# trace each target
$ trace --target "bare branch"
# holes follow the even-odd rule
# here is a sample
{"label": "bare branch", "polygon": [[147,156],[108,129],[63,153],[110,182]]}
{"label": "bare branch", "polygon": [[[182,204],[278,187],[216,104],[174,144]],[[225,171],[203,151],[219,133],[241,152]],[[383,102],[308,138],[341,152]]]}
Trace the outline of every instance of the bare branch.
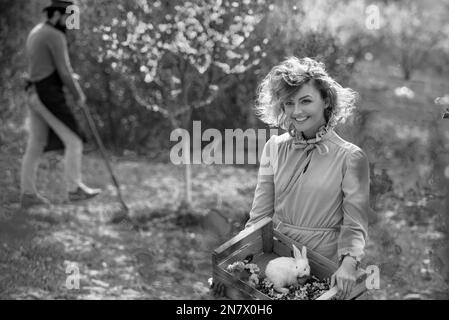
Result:
{"label": "bare branch", "polygon": [[152,105],[148,103],[138,94],[137,89],[133,80],[128,80],[127,78],[123,77],[123,78],[127,84],[134,99],[139,105],[145,108],[150,111],[160,113],[165,117],[169,116],[168,115],[168,111],[165,109],[155,104]]}

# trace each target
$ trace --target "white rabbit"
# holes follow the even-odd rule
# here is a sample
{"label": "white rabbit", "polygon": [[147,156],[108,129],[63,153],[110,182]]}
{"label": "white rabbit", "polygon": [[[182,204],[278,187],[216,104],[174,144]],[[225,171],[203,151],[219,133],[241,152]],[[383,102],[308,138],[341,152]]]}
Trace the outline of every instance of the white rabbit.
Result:
{"label": "white rabbit", "polygon": [[288,293],[289,289],[285,287],[298,284],[298,278],[306,277],[310,275],[310,268],[307,256],[307,248],[303,245],[302,252],[293,244],[294,257],[280,257],[272,260],[266,265],[265,274],[266,278],[272,282],[275,290],[281,293]]}

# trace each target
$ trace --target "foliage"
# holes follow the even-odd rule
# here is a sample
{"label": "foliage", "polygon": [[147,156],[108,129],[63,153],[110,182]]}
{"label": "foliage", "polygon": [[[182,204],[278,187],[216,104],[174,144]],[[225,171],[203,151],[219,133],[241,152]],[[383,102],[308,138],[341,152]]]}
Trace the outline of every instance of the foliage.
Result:
{"label": "foliage", "polygon": [[0,4],[0,48],[1,46],[0,58],[0,149],[9,148],[15,151],[19,151],[21,147],[20,143],[24,136],[21,127],[16,125],[20,122],[24,115],[24,109],[19,107],[23,103],[24,73],[26,69],[26,62],[24,54],[24,45],[27,34],[24,31],[24,26],[32,26],[32,14],[34,5],[24,0],[20,0],[13,3],[10,1],[2,1]]}
{"label": "foliage", "polygon": [[435,1],[431,7],[421,1],[410,1],[406,3],[400,2],[389,3],[381,8],[383,24],[380,31],[386,48],[390,48],[390,53],[395,61],[400,64],[403,74],[404,80],[410,80],[414,72],[422,67],[428,60],[431,54],[435,52],[437,48],[447,46],[447,38],[443,35],[448,32],[447,25],[447,12],[449,8],[448,3],[443,1]]}
{"label": "foliage", "polygon": [[[99,70],[94,75],[95,81],[87,81],[86,85],[93,91],[98,91],[98,86],[102,86],[96,105],[101,105],[104,100],[116,111],[116,115],[109,115],[110,128],[116,127],[119,121],[124,132],[129,132],[127,144],[141,145],[154,136],[154,132],[149,132],[145,130],[149,121],[168,137],[163,121],[168,122],[168,128],[189,127],[193,109],[204,108],[236,82],[235,74],[241,73],[258,64],[257,54],[246,45],[247,41],[259,20],[265,6],[265,1],[236,3],[225,1],[208,2],[198,1],[179,3],[157,1],[153,2],[140,1],[132,3],[124,2],[117,5],[105,1],[98,11],[85,17],[86,21],[83,33],[87,36],[82,38],[77,37],[76,46],[80,52],[85,46],[98,45],[83,54],[77,61],[79,65],[84,65],[86,71]],[[104,17],[101,24],[97,24],[97,18],[99,14]],[[84,62],[89,54],[88,60],[100,67]],[[139,135],[138,143],[132,138]]]}
{"label": "foliage", "polygon": [[[118,150],[126,146],[143,153],[148,143],[153,147],[164,147],[154,142],[162,140],[163,135],[168,136],[170,128],[179,127],[189,128],[192,120],[204,120],[207,125],[217,128],[242,127],[256,124],[251,107],[258,83],[271,66],[290,54],[314,56],[326,62],[330,71],[341,80],[347,80],[357,61],[361,59],[368,40],[356,31],[343,37],[335,27],[339,22],[336,18],[331,26],[324,25],[319,29],[309,27],[307,21],[301,22],[306,13],[291,14],[292,1],[271,4],[267,1],[252,2],[248,1],[239,2],[220,1],[210,2],[194,1],[182,3],[137,1],[133,3],[125,2],[115,5],[105,2],[98,3],[92,11],[87,4],[82,10],[89,12],[83,16],[83,29],[75,34],[74,59],[82,74],[99,122],[105,125],[103,133],[109,145],[114,144]],[[121,126],[122,134],[118,135],[114,130],[117,126]],[[106,107],[113,112],[103,113]],[[329,8],[321,6],[323,13]]]}
{"label": "foliage", "polygon": [[[292,0],[273,1],[267,0],[234,2],[230,1],[117,1],[113,3],[106,1],[81,0],[81,29],[69,32],[70,51],[74,68],[82,77],[82,84],[87,93],[89,103],[106,144],[121,154],[125,149],[142,154],[150,154],[169,147],[168,136],[173,127],[190,128],[191,120],[202,120],[207,127],[223,128],[263,126],[255,119],[251,108],[258,84],[271,67],[288,55],[311,56],[325,62],[330,73],[343,83],[347,83],[360,61],[364,60],[367,54],[375,54],[381,59],[387,55],[401,64],[405,77],[410,78],[415,70],[421,68],[431,52],[436,52],[430,63],[437,65],[434,59],[445,60],[448,46],[447,37],[440,36],[449,32],[447,21],[443,20],[447,1],[440,0],[430,7],[415,0],[410,6],[400,1],[374,1],[379,8],[381,22],[379,30],[367,30],[366,25],[366,3],[358,1],[344,1],[337,4],[326,0],[297,2]],[[0,61],[2,85],[0,96],[4,108],[0,109],[2,125],[0,138],[5,144],[14,142],[12,131],[21,129],[16,124],[23,119],[24,111],[20,80],[25,71],[24,43],[27,32],[41,18],[40,11],[46,2],[42,0],[31,2],[22,1],[2,2],[1,30],[2,54]],[[8,63],[14,52],[18,52],[12,64]],[[16,33],[18,37],[7,37]]]}

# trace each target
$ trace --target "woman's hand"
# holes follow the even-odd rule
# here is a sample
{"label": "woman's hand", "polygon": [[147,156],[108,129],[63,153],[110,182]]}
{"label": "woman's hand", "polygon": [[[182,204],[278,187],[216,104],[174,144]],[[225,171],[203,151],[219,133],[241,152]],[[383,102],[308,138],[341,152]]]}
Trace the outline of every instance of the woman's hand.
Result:
{"label": "woman's hand", "polygon": [[357,261],[353,257],[349,256],[345,256],[340,266],[335,273],[331,276],[331,288],[336,284],[338,288],[338,292],[336,296],[338,300],[339,299],[343,300],[349,298],[350,293],[351,293],[356,281],[357,271]]}

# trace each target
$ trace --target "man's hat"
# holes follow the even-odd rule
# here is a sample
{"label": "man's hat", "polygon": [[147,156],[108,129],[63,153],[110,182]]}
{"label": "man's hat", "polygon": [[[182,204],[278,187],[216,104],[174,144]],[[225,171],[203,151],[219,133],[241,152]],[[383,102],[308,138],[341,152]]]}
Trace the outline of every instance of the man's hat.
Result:
{"label": "man's hat", "polygon": [[69,0],[70,1],[60,0],[51,0],[51,4],[43,9],[43,11],[45,11],[51,9],[61,9],[65,10],[68,6],[73,5],[74,5],[74,2]]}

